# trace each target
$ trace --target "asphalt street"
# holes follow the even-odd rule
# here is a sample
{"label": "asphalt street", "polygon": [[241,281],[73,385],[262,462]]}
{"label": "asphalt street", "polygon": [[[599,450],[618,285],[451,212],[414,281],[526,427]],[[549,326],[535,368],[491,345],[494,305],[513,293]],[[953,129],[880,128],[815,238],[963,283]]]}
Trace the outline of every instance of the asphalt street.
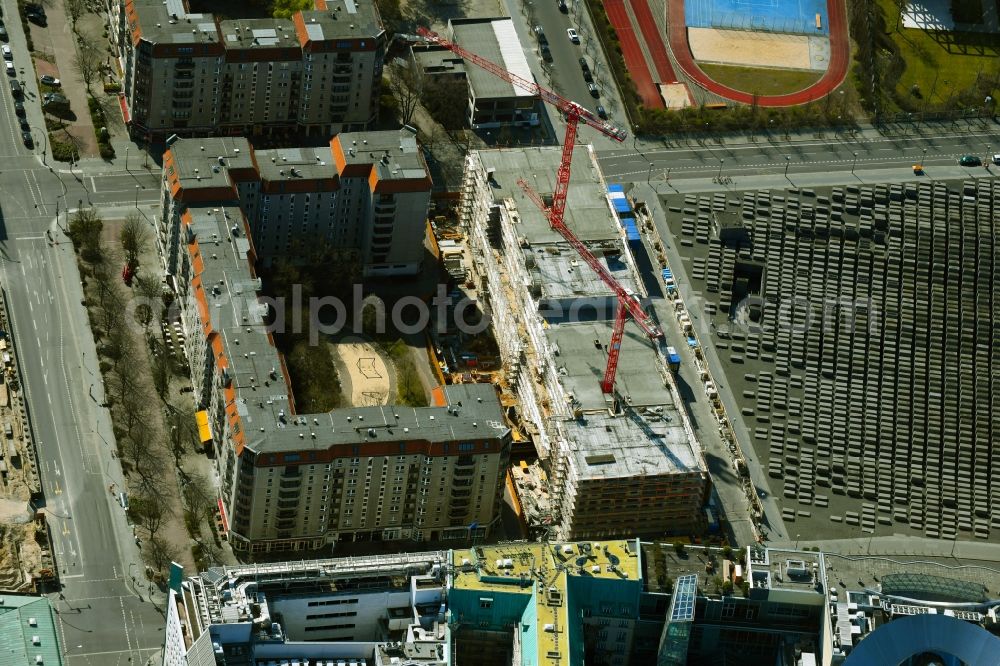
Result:
{"label": "asphalt street", "polygon": [[123,512],[108,487],[121,484],[121,468],[114,457],[108,412],[100,406],[104,394],[94,342],[83,306],[81,285],[72,247],[62,230],[70,208],[93,205],[106,217],[123,216],[137,205],[144,209],[157,198],[157,176],[141,168],[136,174],[116,173],[112,165],[94,161],[74,169],[45,157],[46,142],[35,77],[13,1],[3,3],[14,61],[26,89],[25,108],[36,146],[32,149],[24,147],[8,84],[0,89],[0,281],[6,294],[36,449],[62,591],[50,596],[58,614],[61,641],[67,665],[141,663],[162,644],[162,615],[149,600],[140,555]]}
{"label": "asphalt street", "polygon": [[[628,126],[617,89],[611,76],[599,44],[593,35],[593,29],[581,0],[567,0],[567,13],[560,12],[557,0],[505,0],[534,77],[540,85],[595,112],[599,104],[606,108],[610,122],[624,128]],[[579,141],[583,143],[592,143],[596,146],[610,148],[620,144],[588,128],[582,128]],[[578,60],[584,56],[600,89],[600,98],[596,99],[590,95]],[[536,34],[533,29],[536,25],[541,26],[547,38],[553,59],[552,63],[543,63]],[[547,112],[561,144],[566,126],[553,108],[547,107]],[[573,44],[567,36],[567,28],[574,28],[579,33],[581,44]]]}
{"label": "asphalt street", "polygon": [[[970,171],[958,166],[959,156],[970,154],[984,158],[1000,151],[1000,127],[994,124],[957,126],[942,126],[932,133],[886,136],[871,131],[857,134],[829,133],[822,139],[779,140],[768,134],[756,135],[756,141],[730,141],[720,145],[712,142],[664,148],[662,144],[643,142],[618,149],[597,151],[599,162],[606,179],[625,181],[674,182],[685,179],[727,176],[737,181],[764,175],[784,175],[786,169],[792,180],[803,174],[894,169],[911,179],[913,164],[923,164],[928,177],[950,177]],[[982,166],[974,171],[986,173]]]}

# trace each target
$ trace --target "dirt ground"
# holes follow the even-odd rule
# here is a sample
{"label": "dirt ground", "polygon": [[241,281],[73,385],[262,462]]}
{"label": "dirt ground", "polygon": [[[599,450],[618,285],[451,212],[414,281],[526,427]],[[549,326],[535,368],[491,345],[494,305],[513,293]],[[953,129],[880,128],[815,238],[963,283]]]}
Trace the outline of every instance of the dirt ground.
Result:
{"label": "dirt ground", "polygon": [[[166,404],[159,400],[153,387],[151,367],[148,351],[149,347],[139,327],[130,327],[136,348],[148,352],[136,354],[136,363],[142,367],[137,376],[138,390],[149,396],[156,408],[150,410],[148,426],[152,445],[161,446],[169,450],[165,421]],[[171,488],[177,488],[176,493],[169,497],[170,517],[159,530],[159,534],[178,547],[179,554],[176,560],[189,571],[194,571],[194,561],[189,547],[190,539],[183,522],[183,509],[176,470],[172,464],[162,470]],[[103,235],[103,245],[112,267],[122,265],[123,261],[119,239],[120,229],[124,219],[104,220]],[[145,252],[139,257],[140,273],[159,273],[159,261],[153,238],[150,234]],[[172,381],[171,392],[167,399],[174,408],[180,410],[184,408],[177,399],[180,384],[176,376]],[[95,282],[89,279],[86,286],[88,304],[96,303]],[[134,292],[122,286],[122,293],[130,297]],[[155,323],[150,326],[150,332],[158,328]]]}
{"label": "dirt ground", "polygon": [[341,373],[341,380],[345,395],[349,398],[351,406],[373,406],[387,404],[393,391],[392,373],[390,367],[374,345],[359,338],[352,338],[329,344],[329,349]]}
{"label": "dirt ground", "polygon": [[688,28],[688,35],[692,53],[697,61],[725,63],[762,67],[774,67],[794,69],[811,69],[809,37],[802,35],[795,35],[703,28]]}

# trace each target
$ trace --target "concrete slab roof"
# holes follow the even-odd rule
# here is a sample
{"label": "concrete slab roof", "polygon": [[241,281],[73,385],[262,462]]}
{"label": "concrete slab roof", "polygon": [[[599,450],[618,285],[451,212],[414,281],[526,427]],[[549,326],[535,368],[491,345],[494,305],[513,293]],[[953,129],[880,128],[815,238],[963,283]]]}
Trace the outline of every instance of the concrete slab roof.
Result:
{"label": "concrete slab roof", "polygon": [[[586,411],[606,409],[605,396],[601,393],[599,382],[605,371],[607,358],[606,348],[612,336],[612,322],[606,321],[555,325],[546,330],[546,335],[554,349],[558,349],[558,356],[552,360],[559,369],[560,380],[567,393],[573,394],[580,408]],[[676,410],[656,366],[655,353],[648,338],[635,324],[626,323],[619,359],[616,380],[619,392],[628,398],[634,407],[665,406],[666,414],[676,416]],[[679,424],[679,416],[675,420]]]}
{"label": "concrete slab roof", "polygon": [[[477,55],[498,65],[523,79],[534,82],[534,78],[510,18],[493,18],[489,19],[466,19],[449,21],[454,41],[474,51]],[[517,97],[535,97],[532,93],[505,80],[478,66],[468,66],[466,70],[469,83],[476,99],[508,98]]]}
{"label": "concrete slab roof", "polygon": [[[517,203],[519,218],[518,234],[530,245],[567,244],[561,235],[551,229],[546,218],[518,184],[518,179],[523,178],[533,190],[543,196],[551,196],[556,184],[556,175],[561,157],[561,150],[558,146],[509,150],[479,151],[480,159],[486,169],[494,169],[493,180],[494,202],[500,203],[507,198],[513,198]],[[587,150],[578,145],[571,163],[571,175],[564,221],[577,237],[587,243],[616,242],[622,237],[612,219],[605,192]]]}

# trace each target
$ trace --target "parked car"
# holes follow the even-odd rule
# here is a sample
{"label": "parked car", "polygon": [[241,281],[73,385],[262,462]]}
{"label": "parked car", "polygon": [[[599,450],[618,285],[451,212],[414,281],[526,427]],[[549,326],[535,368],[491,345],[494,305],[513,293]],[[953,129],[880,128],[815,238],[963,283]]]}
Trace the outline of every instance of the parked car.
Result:
{"label": "parked car", "polygon": [[1000,154],[997,154],[993,155],[992,160],[995,165],[1000,165]]}
{"label": "parked car", "polygon": [[33,142],[33,137],[29,131],[22,131],[22,139],[25,146],[29,148],[33,148],[34,143]]}
{"label": "parked car", "polygon": [[15,109],[15,114],[19,117],[24,117],[26,114],[24,104],[22,101],[15,101],[14,105]]}
{"label": "parked car", "polygon": [[9,37],[8,33],[5,27],[1,26],[0,27],[0,39],[6,41],[10,38]]}
{"label": "parked car", "polygon": [[595,83],[588,83],[588,91],[592,97],[597,98],[601,95],[598,87]]}
{"label": "parked car", "polygon": [[547,62],[552,62],[553,60],[550,48],[548,44],[541,44],[540,47],[540,52],[543,59]]}
{"label": "parked car", "polygon": [[541,44],[547,44],[548,42],[547,37],[544,33],[543,27],[540,25],[535,25],[533,29],[536,35],[537,41]]}
{"label": "parked car", "polygon": [[599,117],[603,119],[607,119],[608,115],[606,109],[601,105],[596,106],[596,112]]}
{"label": "parked car", "polygon": [[43,84],[55,87],[61,86],[61,80],[50,75],[44,75],[40,77],[40,82]]}
{"label": "parked car", "polygon": [[580,40],[579,36],[577,32],[574,28],[567,28],[567,34],[571,42],[575,44],[580,44]]}
{"label": "parked car", "polygon": [[16,99],[23,97],[23,90],[19,82],[15,79],[10,79],[10,85],[12,96]]}
{"label": "parked car", "polygon": [[559,0],[558,3],[558,7],[560,11],[564,13],[568,13],[568,6],[565,0]]}
{"label": "parked car", "polygon": [[21,131],[30,131],[30,125],[26,118],[19,118],[19,123]]}
{"label": "parked car", "polygon": [[979,157],[971,155],[964,155],[959,159],[959,163],[961,166],[970,167],[981,166],[982,164],[981,160]]}
{"label": "parked car", "polygon": [[5,61],[6,71],[9,76],[16,76],[16,69],[13,63],[9,61]]}
{"label": "parked car", "polygon": [[10,46],[5,44],[0,49],[0,53],[1,51],[4,59],[9,61],[13,61],[13,54]]}

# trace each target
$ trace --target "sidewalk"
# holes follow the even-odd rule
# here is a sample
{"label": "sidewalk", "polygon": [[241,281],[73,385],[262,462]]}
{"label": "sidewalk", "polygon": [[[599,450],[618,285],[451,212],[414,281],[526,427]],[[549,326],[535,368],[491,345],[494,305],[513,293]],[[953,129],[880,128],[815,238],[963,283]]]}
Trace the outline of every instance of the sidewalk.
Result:
{"label": "sidewalk", "polygon": [[[888,123],[877,126],[870,123],[860,123],[853,126],[794,129],[786,134],[784,128],[776,126],[768,129],[727,132],[674,134],[671,138],[655,137],[635,137],[634,141],[640,149],[664,146],[668,148],[703,146],[707,144],[717,145],[786,144],[800,142],[810,142],[835,138],[848,142],[861,142],[874,139],[917,137],[933,137],[945,133],[984,132],[1000,134],[1000,122],[990,118],[966,118],[955,121],[901,122]],[[621,152],[635,152],[622,146]]]}

